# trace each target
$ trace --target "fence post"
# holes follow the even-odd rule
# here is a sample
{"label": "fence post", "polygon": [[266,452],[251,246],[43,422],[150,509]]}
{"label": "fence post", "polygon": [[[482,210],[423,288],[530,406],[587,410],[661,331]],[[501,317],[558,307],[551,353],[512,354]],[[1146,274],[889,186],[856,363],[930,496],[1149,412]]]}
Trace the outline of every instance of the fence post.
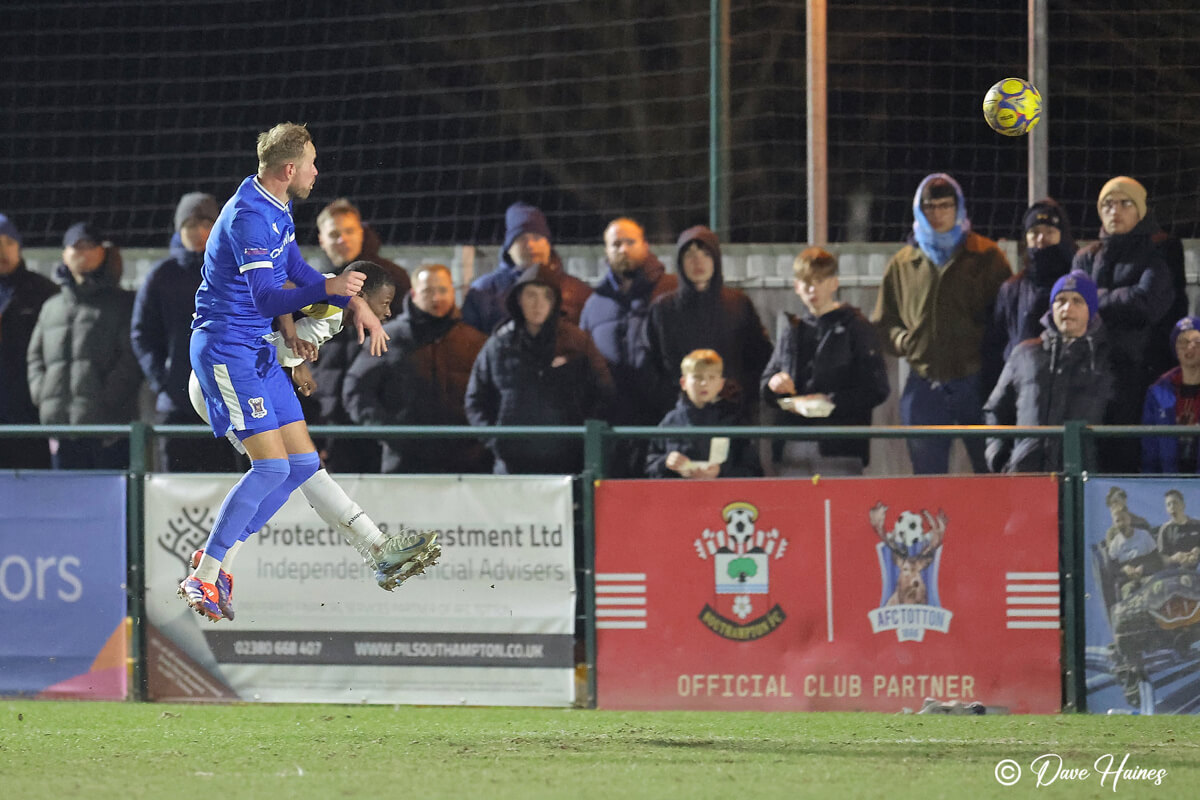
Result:
{"label": "fence post", "polygon": [[1064,464],[1061,489],[1060,573],[1063,578],[1062,586],[1064,629],[1064,646],[1065,711],[1086,712],[1085,628],[1082,617],[1084,606],[1084,594],[1082,510],[1083,484],[1086,478],[1083,459],[1086,424],[1081,421],[1067,421],[1065,425],[1063,442]]}
{"label": "fence post", "polygon": [[583,509],[583,573],[585,652],[587,667],[587,707],[596,707],[596,649],[595,546],[595,483],[604,477],[604,450],[606,443],[605,435],[610,429],[605,421],[590,419],[585,422],[584,470],[581,476],[582,482],[581,492]]}
{"label": "fence post", "polygon": [[144,633],[144,598],[145,586],[144,553],[146,453],[153,434],[144,422],[135,421],[130,424],[130,467],[127,476],[127,574],[126,581],[127,607],[131,625],[130,632],[131,698],[140,701],[146,700],[145,644]]}

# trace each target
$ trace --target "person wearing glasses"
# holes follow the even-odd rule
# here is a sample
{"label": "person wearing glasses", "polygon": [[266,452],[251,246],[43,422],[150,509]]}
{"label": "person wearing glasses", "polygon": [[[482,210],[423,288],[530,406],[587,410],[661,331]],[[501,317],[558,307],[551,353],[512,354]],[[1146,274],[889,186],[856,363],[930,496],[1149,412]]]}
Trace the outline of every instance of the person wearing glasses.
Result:
{"label": "person wearing glasses", "polygon": [[[900,401],[901,422],[905,425],[982,425],[982,407],[987,387],[982,386],[982,344],[1000,286],[1014,273],[997,243],[971,230],[962,189],[950,175],[939,173],[928,175],[918,187],[913,200],[913,232],[908,244],[895,254],[886,267],[872,319],[887,350],[907,360],[910,370]],[[925,437],[906,440],[915,474],[936,474],[948,471],[951,440]],[[987,473],[983,439],[964,440],[975,473]]]}
{"label": "person wearing glasses", "polygon": [[[1075,256],[1072,267],[1088,273],[1097,285],[1099,293],[1099,313],[1108,331],[1112,345],[1112,361],[1116,382],[1116,393],[1105,420],[1106,424],[1136,424],[1140,421],[1146,390],[1157,376],[1153,367],[1162,361],[1148,357],[1152,348],[1163,348],[1168,343],[1154,338],[1154,327],[1171,309],[1175,296],[1170,271],[1153,237],[1160,229],[1147,210],[1147,191],[1137,180],[1119,175],[1108,181],[1100,192],[1097,205],[1101,223],[1099,239],[1081,249]],[[1102,469],[1114,472],[1137,472],[1141,460],[1140,445],[1135,438],[1101,440],[1099,449]]]}

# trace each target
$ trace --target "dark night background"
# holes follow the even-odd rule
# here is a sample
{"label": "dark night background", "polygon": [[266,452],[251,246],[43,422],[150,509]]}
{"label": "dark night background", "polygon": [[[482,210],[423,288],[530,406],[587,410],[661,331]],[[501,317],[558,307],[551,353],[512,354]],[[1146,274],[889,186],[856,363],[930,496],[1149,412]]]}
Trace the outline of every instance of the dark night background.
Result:
{"label": "dark night background", "polygon": [[[703,2],[380,2],[6,2],[0,40],[0,209],[16,220],[28,246],[58,246],[68,224],[89,217],[125,246],[165,246],[178,195],[199,188],[224,200],[254,167],[255,134],[280,120],[306,122],[314,133],[321,174],[312,198],[296,205],[301,237],[315,241],[311,221],[324,203],[343,194],[358,204],[388,244],[493,244],[502,237],[504,207],[520,198],[544,207],[559,242],[596,242],[607,219],[622,213],[642,218],[653,241],[671,240],[681,228],[708,219],[708,4]],[[975,227],[991,237],[1013,237],[1026,204],[1026,142],[993,134],[978,111],[985,89],[1001,77],[1027,74],[1025,1],[982,12],[969,4],[829,1],[830,237],[832,241],[897,241],[909,230],[911,192],[928,171],[949,171],[963,183]],[[1091,237],[1098,227],[1094,195],[1112,174],[1131,174],[1146,184],[1159,221],[1182,237],[1200,236],[1200,60],[1200,6],[1194,1],[1066,0],[1052,3],[1047,123],[1051,149],[1050,193],[1064,203],[1080,236]],[[805,238],[805,6],[804,2],[732,2],[731,85],[732,241],[801,243]]]}

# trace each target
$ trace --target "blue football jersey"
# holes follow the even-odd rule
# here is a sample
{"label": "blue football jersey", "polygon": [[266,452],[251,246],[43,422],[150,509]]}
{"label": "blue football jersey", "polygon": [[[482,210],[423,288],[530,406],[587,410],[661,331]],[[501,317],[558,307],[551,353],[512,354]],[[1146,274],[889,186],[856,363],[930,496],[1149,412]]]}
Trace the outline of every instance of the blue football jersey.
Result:
{"label": "blue football jersey", "polygon": [[227,339],[252,342],[271,332],[272,319],[261,315],[256,309],[246,273],[255,269],[271,269],[275,285],[281,287],[288,278],[289,263],[294,270],[300,267],[317,272],[303,262],[296,240],[290,201],[284,204],[263,188],[255,175],[245,179],[220,212],[208,240],[204,256],[201,284],[196,295],[196,308],[192,329],[203,329]]}

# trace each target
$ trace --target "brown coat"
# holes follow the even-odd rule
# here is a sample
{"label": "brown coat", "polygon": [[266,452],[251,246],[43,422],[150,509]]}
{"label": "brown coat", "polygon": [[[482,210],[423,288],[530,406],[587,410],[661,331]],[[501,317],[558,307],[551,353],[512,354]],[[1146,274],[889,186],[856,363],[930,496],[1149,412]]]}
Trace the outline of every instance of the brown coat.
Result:
{"label": "brown coat", "polygon": [[886,348],[897,356],[904,357],[919,375],[931,381],[949,381],[971,375],[981,370],[981,344],[999,288],[1013,273],[1003,253],[992,240],[971,231],[962,246],[940,270],[915,244],[906,245],[892,257],[886,268],[872,319]]}

